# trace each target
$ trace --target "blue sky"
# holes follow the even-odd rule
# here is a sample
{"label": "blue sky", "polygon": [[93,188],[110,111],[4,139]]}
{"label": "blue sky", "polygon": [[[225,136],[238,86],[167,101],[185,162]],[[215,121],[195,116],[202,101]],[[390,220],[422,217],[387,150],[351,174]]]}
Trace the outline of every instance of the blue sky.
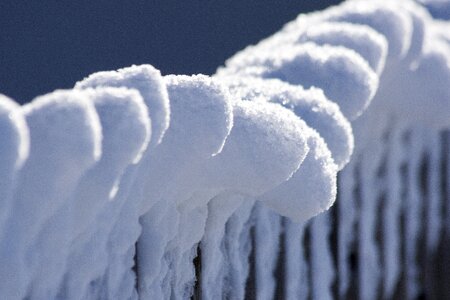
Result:
{"label": "blue sky", "polygon": [[237,51],[275,32],[286,22],[296,17],[299,13],[321,9],[339,1],[250,0],[206,1],[143,0],[121,1],[61,1],[57,0],[33,1],[1,0],[0,5],[0,92],[13,98],[22,103],[26,102],[38,95],[60,88],[71,88],[73,83],[94,72],[102,70],[110,70],[135,64],[149,63],[161,70],[163,74],[186,74],[201,73],[210,74],[229,57]]}

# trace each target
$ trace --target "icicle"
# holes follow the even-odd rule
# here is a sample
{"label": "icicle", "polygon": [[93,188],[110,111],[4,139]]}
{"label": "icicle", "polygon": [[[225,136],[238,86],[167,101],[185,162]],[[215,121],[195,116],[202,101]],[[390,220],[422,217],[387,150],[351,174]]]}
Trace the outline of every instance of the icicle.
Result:
{"label": "icicle", "polygon": [[241,204],[244,200],[244,196],[236,195],[229,195],[226,193],[213,198],[208,205],[208,216],[205,228],[205,233],[201,242],[202,266],[201,273],[202,295],[202,299],[220,299],[225,293],[226,287],[224,282],[225,274],[225,267],[226,261],[224,240],[225,230],[225,225],[227,221]]}
{"label": "icicle", "polygon": [[335,271],[332,258],[331,250],[329,242],[330,226],[329,221],[330,215],[328,212],[321,214],[311,220],[311,259],[310,263],[311,283],[312,290],[310,291],[312,299],[333,299],[331,288],[335,275]]}
{"label": "icicle", "polygon": [[230,299],[244,299],[249,270],[249,257],[251,249],[251,244],[250,229],[253,225],[252,219],[250,217],[254,205],[254,201],[246,201],[241,205],[229,219],[226,225],[225,245],[228,262],[225,266],[226,270],[225,281],[225,295],[228,295]]}
{"label": "icicle", "polygon": [[387,150],[386,173],[384,177],[386,191],[385,204],[382,217],[382,227],[383,239],[382,243],[383,263],[384,270],[383,275],[383,296],[387,299],[393,297],[396,286],[400,278],[401,272],[401,245],[400,218],[402,206],[402,165],[405,161],[405,150],[402,140],[402,132],[397,128],[393,128],[388,140]]}
{"label": "icicle", "polygon": [[256,221],[255,226],[256,250],[256,299],[273,299],[274,295],[275,287],[278,281],[283,281],[283,278],[274,278],[274,273],[279,253],[279,240],[281,225],[281,218],[274,212],[260,204],[257,204],[255,211]]}
{"label": "icicle", "polygon": [[441,149],[439,132],[428,132],[425,137],[426,149],[429,159],[428,171],[426,176],[428,191],[426,198],[428,209],[426,217],[427,222],[426,229],[426,243],[427,251],[430,256],[435,253],[441,233],[442,226],[441,221],[442,221],[440,191],[440,179]]}
{"label": "icicle", "polygon": [[[205,231],[208,213],[207,204],[213,196],[209,194],[204,196],[194,195],[192,199],[186,201],[203,199],[203,205],[193,209],[183,211],[180,216],[180,220],[177,233],[166,248],[166,257],[170,258],[170,269],[167,270],[163,283],[163,290],[171,293],[171,297],[175,299],[185,299],[191,297],[194,287],[195,281],[202,278],[196,278],[195,269],[193,264],[193,260],[197,255],[198,245]],[[196,229],[194,232],[192,228]]]}
{"label": "icicle", "polygon": [[286,263],[285,268],[286,274],[285,279],[286,287],[286,300],[304,300],[308,299],[309,290],[308,273],[308,266],[305,257],[303,240],[305,228],[304,223],[295,223],[286,218],[286,225],[285,229],[286,239]]}
{"label": "icicle", "polygon": [[345,298],[347,292],[349,287],[352,276],[349,264],[351,245],[356,241],[355,227],[357,211],[354,194],[355,184],[355,178],[356,174],[354,169],[358,158],[354,157],[350,163],[339,173],[340,179],[338,181],[339,185],[338,189],[340,194],[339,195],[338,217],[339,221],[338,236],[338,267],[339,289],[339,296]]}
{"label": "icicle", "polygon": [[443,151],[444,159],[445,159],[443,163],[443,164],[447,164],[445,166],[446,173],[443,174],[447,175],[445,180],[443,180],[445,185],[446,189],[447,190],[443,191],[443,195],[448,197],[443,199],[445,207],[446,207],[445,216],[445,229],[447,230],[447,234],[450,235],[450,130],[447,130],[443,132],[444,148],[443,146],[444,152]]}
{"label": "icicle", "polygon": [[359,296],[362,299],[376,299],[381,280],[380,255],[378,247],[375,240],[376,228],[376,220],[378,213],[378,207],[379,195],[376,193],[380,186],[376,180],[376,169],[382,161],[376,158],[381,156],[379,150],[375,149],[372,151],[366,151],[362,157],[361,172],[362,179],[361,184],[361,207],[359,219],[359,260],[360,263],[358,272],[359,278]]}
{"label": "icicle", "polygon": [[405,264],[406,268],[405,272],[406,286],[406,298],[411,299],[416,298],[420,290],[419,279],[419,270],[417,258],[418,256],[418,248],[420,243],[419,239],[420,235],[422,219],[422,210],[423,206],[420,188],[420,175],[423,150],[422,139],[423,141],[422,131],[414,128],[411,132],[410,141],[408,145],[409,152],[407,162],[407,197],[406,202],[403,207],[403,212],[406,217],[405,232],[403,238],[403,242],[405,245]]}

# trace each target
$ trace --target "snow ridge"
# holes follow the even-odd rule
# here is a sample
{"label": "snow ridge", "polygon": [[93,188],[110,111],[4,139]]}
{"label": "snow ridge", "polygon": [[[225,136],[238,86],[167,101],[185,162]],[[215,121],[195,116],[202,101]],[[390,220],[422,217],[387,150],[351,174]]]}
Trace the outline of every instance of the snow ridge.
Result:
{"label": "snow ridge", "polygon": [[[249,298],[266,299],[394,298],[416,298],[423,294],[441,296],[450,291],[434,290],[433,266],[425,267],[422,262],[431,261],[449,230],[450,213],[441,210],[450,207],[448,176],[450,113],[450,41],[447,21],[435,21],[425,8],[408,0],[395,2],[352,0],[326,10],[298,17],[272,36],[235,54],[213,75],[162,75],[155,67],[144,65],[95,73],[76,83],[74,88],[41,96],[21,107],[5,96],[0,96],[0,295],[6,299],[191,299]],[[423,1],[427,8],[437,7],[430,1]]]}

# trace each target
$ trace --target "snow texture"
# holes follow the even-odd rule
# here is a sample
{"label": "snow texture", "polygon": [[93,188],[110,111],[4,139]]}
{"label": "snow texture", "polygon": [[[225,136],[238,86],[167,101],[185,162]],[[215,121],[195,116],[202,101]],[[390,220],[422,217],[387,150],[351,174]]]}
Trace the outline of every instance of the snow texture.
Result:
{"label": "snow texture", "polygon": [[300,85],[306,88],[313,87],[321,88],[329,99],[338,104],[343,114],[351,120],[355,119],[366,109],[375,93],[378,83],[378,78],[375,73],[361,56],[352,50],[339,46],[319,46],[312,43],[282,47],[284,52],[259,52],[235,64],[227,64],[227,68],[219,70],[218,75],[242,75],[258,77],[267,79],[276,78],[294,85]]}
{"label": "snow texture", "polygon": [[450,298],[450,290],[440,282],[450,278],[441,272],[435,257],[449,247],[449,219],[450,42],[447,1],[383,1],[351,0],[323,11],[299,16],[270,37],[235,54],[213,75],[163,75],[149,64],[95,73],[76,83],[74,89],[58,91],[39,97],[22,107],[0,94],[0,297],[4,299],[245,299],[418,298],[424,295],[431,298]]}
{"label": "snow texture", "polygon": [[315,129],[325,141],[332,154],[335,163],[342,169],[350,159],[354,145],[352,129],[350,124],[340,111],[339,106],[328,100],[320,89],[316,88],[304,89],[300,86],[294,86],[276,79],[262,79],[246,77],[238,78],[230,77],[228,78],[223,78],[228,85],[232,93],[243,100],[256,101],[264,101],[277,103],[291,110],[310,127]]}

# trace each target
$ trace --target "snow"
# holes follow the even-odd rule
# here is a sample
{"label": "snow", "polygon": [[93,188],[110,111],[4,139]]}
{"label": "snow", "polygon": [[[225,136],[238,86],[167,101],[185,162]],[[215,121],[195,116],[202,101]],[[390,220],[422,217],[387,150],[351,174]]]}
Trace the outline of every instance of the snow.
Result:
{"label": "snow", "polygon": [[90,100],[94,105],[99,116],[103,131],[102,147],[103,151],[101,159],[90,169],[84,174],[77,187],[72,212],[74,221],[70,243],[70,251],[67,258],[68,271],[60,279],[66,288],[64,297],[73,299],[77,298],[81,299],[87,292],[89,283],[104,272],[108,261],[104,254],[107,250],[107,238],[112,226],[111,217],[117,215],[119,201],[111,191],[116,190],[122,176],[129,165],[138,161],[148,144],[150,137],[150,124],[147,109],[140,94],[136,91],[123,88],[98,88],[91,90],[86,90]]}
{"label": "snow", "polygon": [[219,69],[218,75],[242,75],[266,78],[276,78],[294,85],[300,85],[306,88],[313,87],[321,88],[327,98],[338,104],[344,116],[351,120],[357,118],[368,106],[377,88],[378,78],[375,73],[361,56],[352,50],[341,47],[324,45],[320,46],[310,43],[291,46],[287,45],[283,47],[283,52],[264,51],[258,52],[253,56],[246,57],[234,64],[227,64],[226,68]]}
{"label": "snow", "polygon": [[166,88],[164,84],[159,70],[150,65],[143,65],[137,66],[133,66],[113,71],[106,71],[94,73],[81,81],[76,83],[75,88],[85,89],[84,88],[104,86],[115,87],[126,87],[138,90],[144,100],[147,107],[149,107],[149,116],[151,120],[152,134],[151,148],[160,143],[170,123],[170,105]]}
{"label": "snow", "polygon": [[[139,269],[140,283],[140,293],[153,297],[162,297],[167,291],[160,291],[152,286],[162,286],[169,265],[177,262],[167,261],[163,258],[172,248],[179,248],[178,256],[182,255],[196,243],[195,236],[200,234],[199,241],[204,229],[204,221],[196,226],[195,221],[185,216],[198,208],[205,207],[207,203],[187,201],[198,193],[210,189],[214,192],[215,186],[209,183],[209,179],[200,177],[207,162],[220,153],[233,125],[233,113],[230,99],[220,86],[206,76],[170,76],[165,78],[171,102],[171,110],[172,122],[162,143],[157,147],[149,160],[149,166],[153,171],[148,178],[145,194],[152,195],[152,199],[144,204],[142,211],[147,212],[140,217],[143,228],[138,252],[138,259],[143,262],[143,267]],[[206,220],[206,212],[198,217]],[[167,232],[160,232],[159,228],[167,228]],[[182,230],[189,230],[184,235]],[[194,236],[194,242],[190,241]],[[183,243],[184,239],[189,240]]]}
{"label": "snow", "polygon": [[[98,117],[93,106],[86,99],[82,92],[74,91],[57,91],[48,95],[39,97],[22,108],[30,133],[30,154],[18,175],[16,188],[13,198],[13,203],[6,226],[4,239],[10,242],[2,243],[0,259],[3,267],[1,273],[2,282],[0,288],[7,299],[24,298],[29,291],[32,280],[39,275],[39,264],[50,258],[56,249],[40,247],[44,241],[38,238],[53,215],[66,205],[72,202],[72,194],[82,174],[99,159],[101,152],[101,129]],[[51,233],[58,234],[55,239],[68,232],[70,218],[66,215],[63,222]],[[51,282],[53,274],[49,274],[45,279]]]}
{"label": "snow", "polygon": [[16,183],[17,173],[23,165],[28,156],[29,150],[29,133],[24,116],[18,104],[5,96],[0,95],[0,135],[2,138],[2,142],[0,145],[0,178],[3,178],[0,182],[0,198],[2,199],[0,213],[0,236],[3,235],[3,224],[7,219],[13,204],[12,202],[13,192]]}
{"label": "snow", "polygon": [[[73,90],[61,90],[39,97],[22,107],[5,96],[0,96],[0,265],[0,292],[6,299],[187,299],[197,292],[205,299],[243,299],[251,293],[248,284],[255,285],[255,298],[320,299],[354,296],[364,299],[391,298],[399,293],[398,285],[404,282],[403,298],[415,298],[429,289],[423,264],[438,248],[449,221],[442,209],[446,193],[442,188],[444,169],[448,164],[444,132],[450,128],[450,47],[447,22],[434,20],[427,10],[434,6],[426,2],[425,8],[406,0],[396,2],[352,0],[320,12],[300,16],[271,37],[234,55],[213,75],[163,75],[150,64],[94,73],[76,84]],[[338,197],[338,208],[330,210]]]}
{"label": "snow", "polygon": [[378,3],[363,1],[348,1],[341,6],[329,11],[325,18],[326,20],[340,22],[347,22],[355,24],[362,24],[367,25],[384,35],[388,42],[389,46],[388,57],[391,59],[398,59],[404,57],[410,46],[411,42],[412,22],[410,17],[399,3],[392,3],[385,1]]}
{"label": "snow", "polygon": [[335,162],[341,170],[349,160],[353,151],[354,144],[352,130],[350,123],[343,115],[338,105],[330,101],[324,96],[323,91],[317,88],[310,88],[306,90],[299,86],[294,86],[276,79],[263,79],[247,77],[236,78],[236,77],[220,78],[225,81],[230,89],[231,93],[244,100],[255,101],[266,101],[280,104],[291,110],[310,127],[315,129],[325,141],[333,157]]}
{"label": "snow", "polygon": [[362,25],[340,22],[326,22],[313,27],[310,27],[298,37],[298,43],[312,42],[318,45],[322,45],[341,46],[353,50],[361,55],[367,62],[370,66],[377,74],[381,74],[383,70],[387,55],[388,45],[385,37],[367,25]]}

